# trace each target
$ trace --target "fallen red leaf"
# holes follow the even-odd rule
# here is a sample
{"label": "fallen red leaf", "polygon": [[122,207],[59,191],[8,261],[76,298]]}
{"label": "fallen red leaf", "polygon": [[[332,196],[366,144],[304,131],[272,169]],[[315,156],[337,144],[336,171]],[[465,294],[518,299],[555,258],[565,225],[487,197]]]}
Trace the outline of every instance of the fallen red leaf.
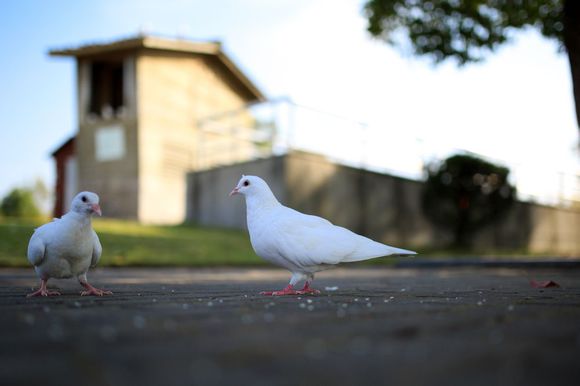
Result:
{"label": "fallen red leaf", "polygon": [[531,279],[530,284],[533,288],[544,288],[555,287],[559,287],[561,286],[557,283],[551,280],[543,281],[538,281],[532,280]]}

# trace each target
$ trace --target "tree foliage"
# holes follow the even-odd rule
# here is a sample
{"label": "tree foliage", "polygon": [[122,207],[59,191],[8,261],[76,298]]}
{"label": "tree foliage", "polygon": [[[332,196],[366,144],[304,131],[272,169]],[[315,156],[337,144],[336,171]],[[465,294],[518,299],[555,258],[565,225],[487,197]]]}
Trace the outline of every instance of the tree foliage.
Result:
{"label": "tree foliage", "polygon": [[562,41],[564,28],[563,15],[564,0],[389,0],[369,0],[364,8],[368,21],[368,30],[373,36],[382,38],[396,46],[402,42],[395,37],[406,36],[410,42],[415,54],[431,56],[437,63],[449,58],[456,59],[459,64],[481,60],[485,53],[493,50],[508,39],[510,30],[528,27],[537,28],[544,36]]}
{"label": "tree foliage", "polygon": [[515,198],[515,188],[508,183],[509,169],[469,155],[455,155],[446,159],[439,165],[432,165],[428,170],[428,177],[423,191],[422,200],[423,211],[434,224],[451,230],[454,235],[454,247],[467,247],[469,243],[469,238],[475,231],[501,217],[510,208]]}
{"label": "tree foliage", "polygon": [[34,194],[33,190],[16,188],[14,189],[4,197],[0,205],[0,211],[4,216],[23,217],[35,217],[41,215],[40,211],[35,202]]}
{"label": "tree foliage", "polygon": [[494,50],[509,39],[512,30],[527,28],[536,28],[546,37],[559,40],[567,52],[571,71],[577,123],[580,130],[580,0],[368,0],[363,9],[368,21],[367,29],[374,36],[382,39],[396,46],[405,45],[401,42],[408,41],[415,55],[431,57],[437,63],[453,58],[461,65],[469,62],[480,61],[486,53]]}

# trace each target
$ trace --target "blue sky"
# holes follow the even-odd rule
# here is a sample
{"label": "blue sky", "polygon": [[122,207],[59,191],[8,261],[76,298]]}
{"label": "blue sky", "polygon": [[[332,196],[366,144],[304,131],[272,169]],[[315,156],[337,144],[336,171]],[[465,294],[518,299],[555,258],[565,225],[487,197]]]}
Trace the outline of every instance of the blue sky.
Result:
{"label": "blue sky", "polygon": [[30,184],[39,176],[51,187],[55,177],[49,153],[76,131],[74,60],[48,57],[47,50],[131,36],[141,31],[173,37],[180,36],[203,40],[221,40],[225,50],[268,97],[289,96],[296,102],[372,124],[383,131],[387,150],[402,137],[422,138],[429,145],[465,148],[521,165],[541,162],[548,171],[579,172],[578,156],[573,150],[578,140],[567,59],[557,52],[557,45],[540,37],[533,30],[515,34],[514,39],[483,63],[460,68],[448,63],[434,68],[427,60],[412,58],[368,37],[361,11],[362,1],[300,0],[183,1],[127,0],[76,1],[70,0],[34,1],[30,0],[5,0],[0,5],[0,45],[3,49],[0,67],[0,197],[14,186]]}

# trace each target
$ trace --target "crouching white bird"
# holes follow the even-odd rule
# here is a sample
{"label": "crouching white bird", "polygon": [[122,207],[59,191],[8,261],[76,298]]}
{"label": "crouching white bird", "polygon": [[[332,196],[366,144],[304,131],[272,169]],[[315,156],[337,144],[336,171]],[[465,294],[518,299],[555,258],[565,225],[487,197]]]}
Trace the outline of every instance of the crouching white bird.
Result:
{"label": "crouching white bird", "polygon": [[[334,225],[330,222],[320,217],[304,214],[280,204],[264,180],[256,176],[243,176],[229,195],[241,194],[245,196],[248,228],[252,246],[257,255],[274,264],[285,268],[293,273],[289,285],[280,291],[262,292],[263,295],[275,295],[316,294],[320,291],[310,288],[315,272],[327,269],[340,263],[360,261],[390,255],[413,255],[417,252],[396,248],[376,242],[342,227]],[[294,286],[301,280],[305,280],[304,288],[295,291]]]}
{"label": "crouching white bird", "polygon": [[80,283],[86,290],[81,295],[94,295],[99,296],[112,294],[112,292],[99,289],[88,283],[86,275],[90,267],[94,267],[99,261],[102,251],[102,247],[98,237],[92,226],[91,219],[93,214],[101,215],[101,210],[99,204],[99,196],[91,192],[81,192],[76,195],[72,202],[70,211],[61,217],[41,226],[35,230],[29,242],[27,254],[29,262],[34,266],[35,270],[41,281],[40,289],[27,295],[28,297],[35,296],[44,296],[61,295],[56,291],[49,291],[46,286],[49,278],[68,278],[76,276]]}

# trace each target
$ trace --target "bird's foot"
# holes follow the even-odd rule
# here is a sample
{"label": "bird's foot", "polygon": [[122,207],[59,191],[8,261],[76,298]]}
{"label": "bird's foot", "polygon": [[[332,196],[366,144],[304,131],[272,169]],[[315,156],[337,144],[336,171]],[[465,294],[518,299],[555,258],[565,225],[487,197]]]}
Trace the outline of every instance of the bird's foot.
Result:
{"label": "bird's foot", "polygon": [[296,295],[300,292],[295,290],[294,291],[293,286],[289,285],[288,286],[281,290],[277,291],[268,291],[260,292],[261,295],[270,296],[279,296],[292,295]]}
{"label": "bird's foot", "polygon": [[310,288],[303,288],[302,290],[294,291],[299,295],[317,295],[321,293],[319,290]]}
{"label": "bird's foot", "polygon": [[303,288],[301,290],[297,291],[296,290],[297,294],[302,295],[316,295],[320,294],[320,291],[312,288],[310,286],[310,281],[306,281]]}
{"label": "bird's foot", "polygon": [[110,295],[114,294],[111,291],[99,289],[94,287],[91,285],[87,283],[83,284],[82,284],[87,290],[80,293],[81,296],[97,296]]}
{"label": "bird's foot", "polygon": [[284,290],[276,291],[264,291],[260,293],[261,295],[272,296],[280,296],[291,295],[295,295],[299,294],[299,291],[294,290],[290,290],[282,289]]}
{"label": "bird's foot", "polygon": [[60,292],[56,291],[51,291],[45,288],[41,288],[36,291],[33,292],[26,295],[28,297],[35,297],[40,296],[44,297],[53,296],[57,296],[61,295]]}
{"label": "bird's foot", "polygon": [[110,295],[114,294],[111,291],[103,290],[96,288],[95,289],[94,287],[90,289],[85,291],[80,292],[81,296],[97,296]]}

